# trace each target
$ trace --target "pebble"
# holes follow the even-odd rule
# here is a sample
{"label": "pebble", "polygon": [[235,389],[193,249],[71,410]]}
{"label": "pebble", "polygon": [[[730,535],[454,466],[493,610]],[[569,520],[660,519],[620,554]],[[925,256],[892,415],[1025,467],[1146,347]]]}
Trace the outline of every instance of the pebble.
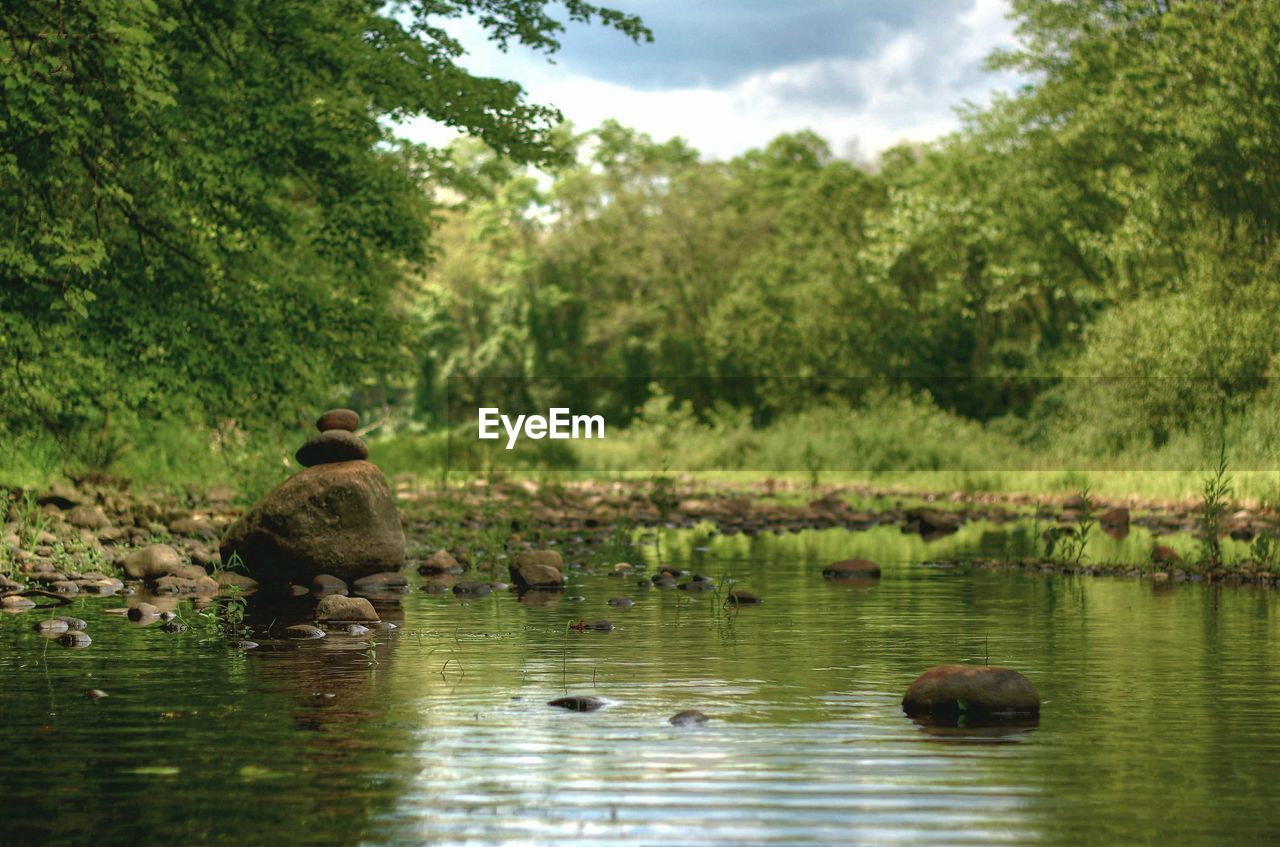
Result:
{"label": "pebble", "polygon": [[322,432],[337,430],[342,430],[354,433],[359,427],[359,415],[353,410],[342,408],[328,410],[320,415],[316,422],[316,429]]}
{"label": "pebble", "polygon": [[89,635],[82,631],[69,631],[60,635],[56,640],[61,646],[75,649],[87,647],[91,644],[91,639]]}
{"label": "pebble", "polygon": [[63,633],[67,632],[70,628],[65,621],[58,619],[47,619],[39,622],[34,625],[34,629],[39,633],[49,635]]}
{"label": "pebble", "polygon": [[609,620],[600,620],[586,624],[585,629],[589,631],[604,632],[608,632],[613,631],[614,626]]}
{"label": "pebble", "polygon": [[738,606],[747,605],[756,605],[763,602],[758,596],[748,591],[735,589],[728,592],[726,601],[726,605],[734,605]]}
{"label": "pebble", "polygon": [[135,622],[150,621],[158,618],[160,611],[157,607],[148,603],[142,602],[137,605],[128,609],[127,613],[128,619]]}
{"label": "pebble", "polygon": [[260,646],[258,643],[250,640],[239,640],[230,642],[230,646],[235,649],[246,650],[254,649]]}
{"label": "pebble", "polygon": [[465,581],[457,583],[453,587],[453,591],[454,595],[476,598],[484,597],[490,594],[492,590],[487,583],[472,581]]}
{"label": "pebble", "polygon": [[170,620],[161,625],[159,629],[164,632],[172,634],[176,634],[186,631],[189,627],[180,621]]}
{"label": "pebble", "polygon": [[611,606],[621,608],[629,608],[634,606],[634,601],[629,598],[623,597],[615,597],[610,599],[606,602]]}
{"label": "pebble", "polygon": [[286,627],[285,636],[292,639],[307,640],[319,639],[325,637],[325,632],[317,627],[305,624],[300,624]]}
{"label": "pebble", "polygon": [[344,629],[345,634],[352,636],[363,636],[369,634],[370,630],[369,628],[359,624],[350,624]]}
{"label": "pebble", "polygon": [[65,622],[69,630],[85,630],[87,627],[87,623],[85,620],[74,617],[66,616],[61,616],[56,619]]}
{"label": "pebble", "polygon": [[85,699],[96,700],[109,696],[106,692],[100,689],[89,689],[84,692]]}

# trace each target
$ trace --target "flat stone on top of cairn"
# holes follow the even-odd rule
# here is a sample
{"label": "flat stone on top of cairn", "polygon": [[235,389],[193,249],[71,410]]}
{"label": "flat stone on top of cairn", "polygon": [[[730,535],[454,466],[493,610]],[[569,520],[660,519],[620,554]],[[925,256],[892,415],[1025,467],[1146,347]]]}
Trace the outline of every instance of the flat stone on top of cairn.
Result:
{"label": "flat stone on top of cairn", "polygon": [[339,429],[325,430],[309,439],[296,453],[295,457],[300,464],[305,467],[348,461],[367,460],[369,453],[367,445],[350,431]]}
{"label": "flat stone on top of cairn", "polygon": [[355,411],[348,409],[332,409],[323,413],[316,421],[316,428],[321,432],[336,430],[342,430],[350,432],[354,432],[358,429],[360,420],[358,415]]}

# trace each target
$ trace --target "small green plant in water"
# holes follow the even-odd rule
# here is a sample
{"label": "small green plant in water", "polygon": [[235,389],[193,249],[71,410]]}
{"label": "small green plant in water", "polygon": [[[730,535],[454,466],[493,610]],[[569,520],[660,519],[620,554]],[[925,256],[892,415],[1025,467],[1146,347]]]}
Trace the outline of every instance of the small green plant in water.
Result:
{"label": "small green plant in water", "polygon": [[247,603],[233,588],[231,596],[220,598],[198,613],[197,625],[211,636],[221,637],[231,641],[246,640],[249,635],[249,627],[244,623]]}
{"label": "small green plant in water", "polygon": [[1220,446],[1218,462],[1214,474],[1203,481],[1200,511],[1198,522],[1202,537],[1200,557],[1200,565],[1219,569],[1224,563],[1221,536],[1225,517],[1233,507],[1231,499],[1233,491],[1230,478],[1227,473],[1228,464],[1225,441]]}
{"label": "small green plant in water", "polygon": [[1065,564],[1079,565],[1084,559],[1089,537],[1096,523],[1096,502],[1092,497],[1087,485],[1078,492],[1078,498],[1081,504],[1074,526],[1062,528],[1054,527],[1049,530],[1045,548],[1045,558],[1058,561]]}

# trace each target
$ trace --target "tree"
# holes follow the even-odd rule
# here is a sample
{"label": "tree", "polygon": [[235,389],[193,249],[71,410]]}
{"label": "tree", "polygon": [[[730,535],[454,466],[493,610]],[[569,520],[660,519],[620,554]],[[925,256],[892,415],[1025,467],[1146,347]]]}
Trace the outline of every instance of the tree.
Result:
{"label": "tree", "polygon": [[[0,215],[0,383],[5,427],[46,429],[67,436],[114,413],[149,417],[194,409],[206,421],[229,417],[260,424],[289,419],[339,386],[358,386],[405,365],[412,321],[402,290],[406,269],[425,256],[432,211],[424,185],[432,160],[429,151],[398,139],[394,127],[411,116],[426,116],[474,135],[516,162],[550,162],[560,155],[551,131],[561,120],[554,108],[528,103],[516,83],[473,76],[458,64],[463,48],[448,32],[449,21],[472,16],[504,50],[515,44],[552,54],[564,25],[541,0],[435,0],[389,4],[376,0],[311,3],[253,0],[195,3],[185,0],[16,0],[0,8]],[[636,40],[650,37],[637,18],[577,0],[555,4],[568,21],[599,21]]]}

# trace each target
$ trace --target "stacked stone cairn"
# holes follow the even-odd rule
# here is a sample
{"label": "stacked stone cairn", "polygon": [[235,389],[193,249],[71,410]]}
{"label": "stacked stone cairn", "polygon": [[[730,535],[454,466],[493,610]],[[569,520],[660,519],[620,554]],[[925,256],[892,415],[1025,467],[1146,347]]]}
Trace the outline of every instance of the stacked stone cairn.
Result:
{"label": "stacked stone cairn", "polygon": [[356,434],[360,419],[353,410],[337,409],[324,412],[315,423],[318,431],[294,455],[304,469],[267,493],[224,533],[220,551],[224,563],[237,555],[250,575],[261,583],[288,583],[309,586],[317,576],[327,575],[349,583],[373,575],[397,570],[404,565],[405,540],[390,486],[380,470],[368,460],[368,448]]}

